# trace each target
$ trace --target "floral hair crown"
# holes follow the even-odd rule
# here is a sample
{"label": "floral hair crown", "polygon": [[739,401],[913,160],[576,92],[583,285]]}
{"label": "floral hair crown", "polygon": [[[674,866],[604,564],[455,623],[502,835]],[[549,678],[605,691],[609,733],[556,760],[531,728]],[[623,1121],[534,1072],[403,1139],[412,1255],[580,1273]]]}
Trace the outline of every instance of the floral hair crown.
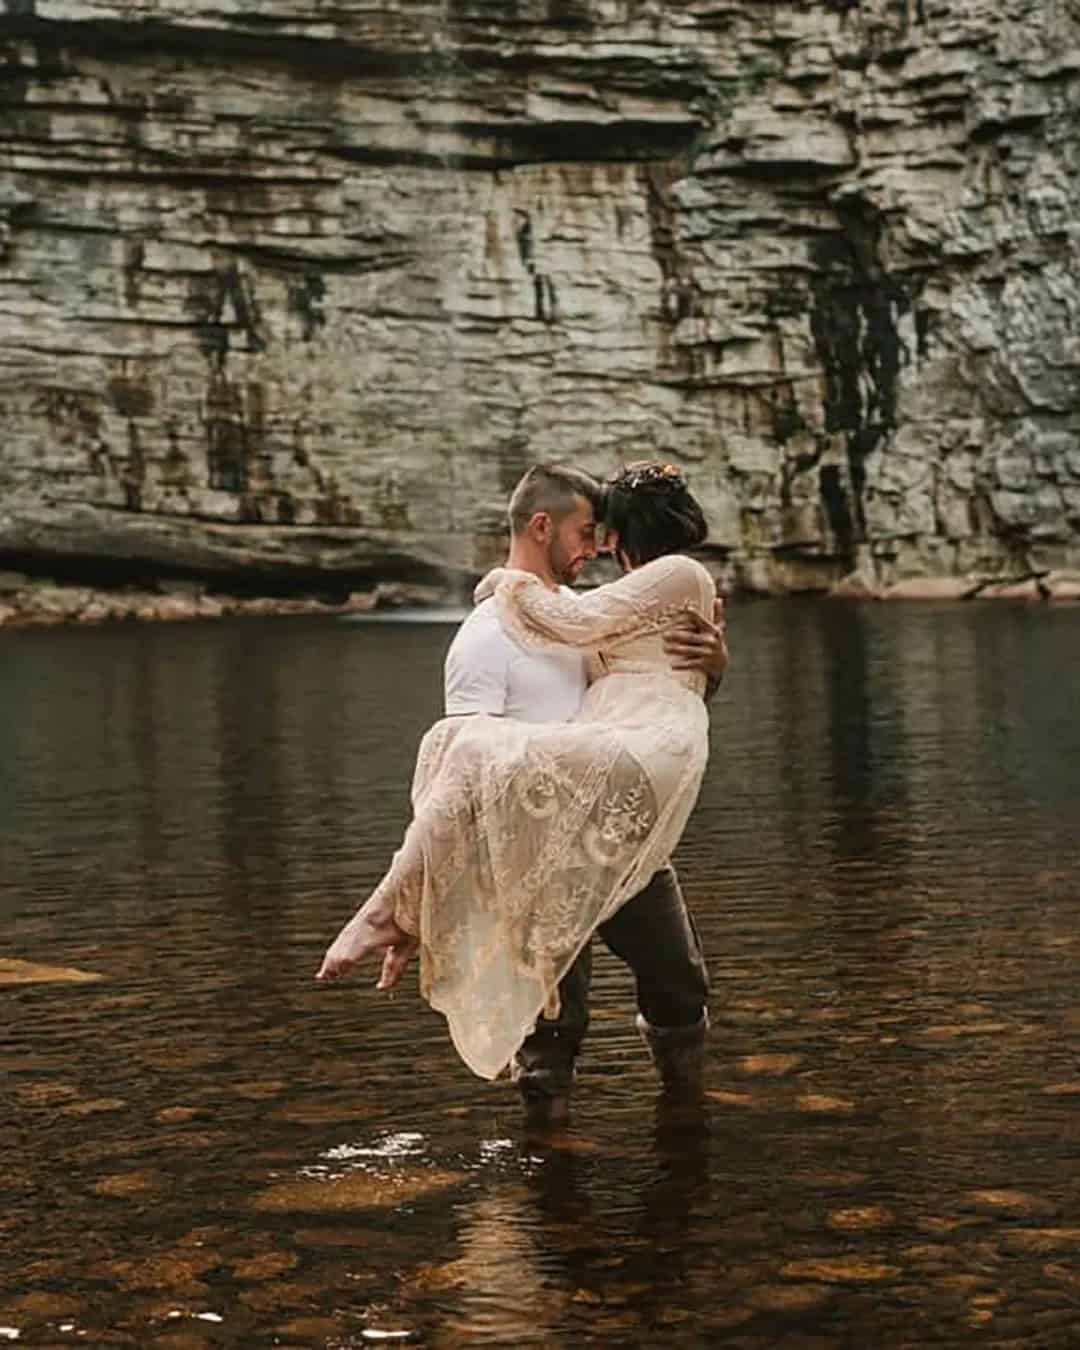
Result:
{"label": "floral hair crown", "polygon": [[619,468],[608,480],[609,486],[633,491],[644,486],[657,487],[664,491],[674,491],[685,488],[686,484],[681,471],[676,465],[669,463],[663,464],[651,461],[643,461]]}

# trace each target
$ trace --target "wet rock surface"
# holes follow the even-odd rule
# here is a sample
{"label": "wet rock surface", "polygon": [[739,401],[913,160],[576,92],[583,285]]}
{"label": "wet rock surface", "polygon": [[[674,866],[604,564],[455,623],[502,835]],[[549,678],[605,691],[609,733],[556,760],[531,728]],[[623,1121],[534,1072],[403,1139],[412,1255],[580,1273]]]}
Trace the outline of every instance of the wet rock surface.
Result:
{"label": "wet rock surface", "polygon": [[[1071,3],[920,0],[711,5],[294,4],[269,0],[257,8],[189,0],[27,0],[0,19],[4,168],[0,181],[0,409],[0,559],[9,570],[88,585],[102,595],[0,596],[0,623],[30,611],[62,620],[108,617],[117,585],[146,590],[159,576],[192,579],[228,594],[271,597],[370,594],[377,581],[462,585],[500,554],[504,494],[531,459],[570,458],[601,472],[622,458],[659,455],[685,465],[708,510],[715,568],[745,589],[1080,597],[1080,356],[1077,352],[1080,17]],[[189,597],[131,604],[149,617],[185,617]]]}

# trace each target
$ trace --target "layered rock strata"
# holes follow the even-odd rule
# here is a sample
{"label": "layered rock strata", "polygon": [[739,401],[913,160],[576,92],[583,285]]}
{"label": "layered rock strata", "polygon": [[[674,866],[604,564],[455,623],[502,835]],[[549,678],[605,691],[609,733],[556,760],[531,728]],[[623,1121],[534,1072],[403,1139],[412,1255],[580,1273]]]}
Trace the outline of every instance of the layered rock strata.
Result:
{"label": "layered rock strata", "polygon": [[1075,0],[833,0],[762,5],[755,0],[515,0],[368,5],[359,0],[5,0],[0,6],[0,411],[0,566],[79,583],[159,585],[171,577],[249,593],[321,592],[336,603],[381,581],[464,584],[501,552],[505,493],[532,459],[570,459],[601,473],[622,459],[657,455],[683,464],[707,508],[716,568],[750,590],[841,588],[871,595],[945,577],[961,595],[1010,584],[1053,595],[1080,569],[1080,4]]}

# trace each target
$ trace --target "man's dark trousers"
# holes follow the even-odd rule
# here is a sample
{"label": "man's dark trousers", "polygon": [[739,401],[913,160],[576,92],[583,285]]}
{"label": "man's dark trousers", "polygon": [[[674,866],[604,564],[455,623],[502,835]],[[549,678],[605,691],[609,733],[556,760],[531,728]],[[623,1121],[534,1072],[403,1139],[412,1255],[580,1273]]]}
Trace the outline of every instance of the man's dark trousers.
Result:
{"label": "man's dark trousers", "polygon": [[[674,868],[668,865],[597,930],[606,945],[630,967],[636,977],[638,1009],[649,1026],[658,1028],[687,1028],[701,1024],[707,1004],[708,976],[699,938],[685,903]],[[534,1031],[523,1043],[515,1056],[512,1075],[526,1099],[567,1095],[572,1084],[575,1060],[589,1024],[588,1000],[591,976],[591,944],[586,945],[559,985],[560,1011],[556,1019],[539,1018]]]}

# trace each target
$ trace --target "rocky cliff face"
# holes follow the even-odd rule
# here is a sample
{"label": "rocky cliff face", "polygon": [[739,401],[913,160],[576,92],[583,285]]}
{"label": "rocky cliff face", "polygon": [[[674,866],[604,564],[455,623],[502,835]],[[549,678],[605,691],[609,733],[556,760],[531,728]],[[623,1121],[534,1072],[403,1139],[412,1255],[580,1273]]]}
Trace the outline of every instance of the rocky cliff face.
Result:
{"label": "rocky cliff face", "polygon": [[479,571],[500,549],[505,493],[530,460],[561,457],[602,472],[621,459],[659,455],[684,464],[709,513],[715,558],[751,589],[827,588],[853,575],[871,588],[922,576],[1019,579],[1080,566],[1080,0],[444,0],[258,0],[0,0],[0,409],[0,565],[107,580],[186,573],[253,590],[355,585]]}

